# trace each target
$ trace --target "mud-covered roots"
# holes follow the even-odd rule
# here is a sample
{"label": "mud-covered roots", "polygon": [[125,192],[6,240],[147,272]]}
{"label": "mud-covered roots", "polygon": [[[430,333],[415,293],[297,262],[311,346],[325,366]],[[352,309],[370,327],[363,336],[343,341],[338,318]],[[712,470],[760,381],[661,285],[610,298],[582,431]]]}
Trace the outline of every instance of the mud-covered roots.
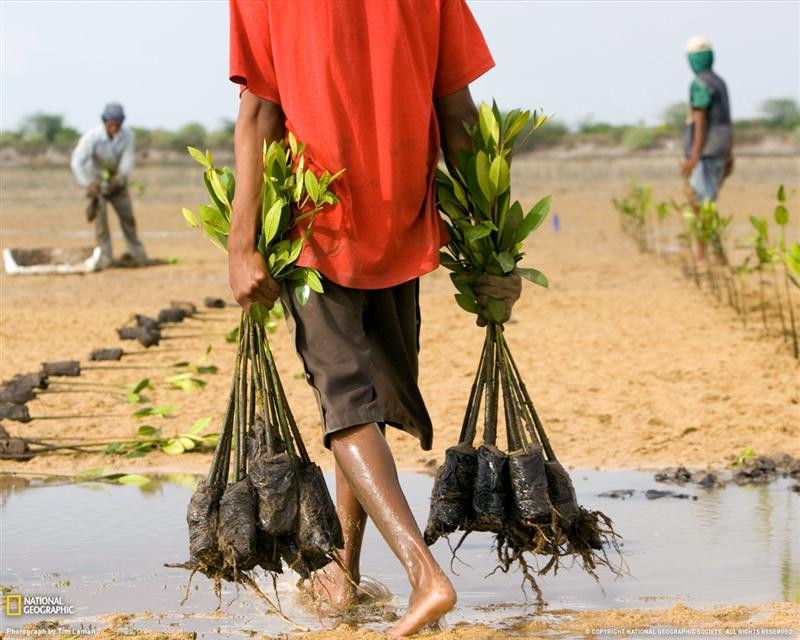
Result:
{"label": "mud-covered roots", "polygon": [[218,533],[219,549],[225,567],[236,577],[242,572],[252,569],[260,562],[256,531],[256,497],[249,478],[245,478],[227,487],[219,502],[219,520]]}
{"label": "mud-covered roots", "polygon": [[477,451],[470,445],[465,443],[448,449],[445,454],[444,462],[437,472],[430,502],[430,512],[424,535],[426,544],[431,545],[440,537],[445,537],[466,525],[473,517],[472,509],[473,489]]}

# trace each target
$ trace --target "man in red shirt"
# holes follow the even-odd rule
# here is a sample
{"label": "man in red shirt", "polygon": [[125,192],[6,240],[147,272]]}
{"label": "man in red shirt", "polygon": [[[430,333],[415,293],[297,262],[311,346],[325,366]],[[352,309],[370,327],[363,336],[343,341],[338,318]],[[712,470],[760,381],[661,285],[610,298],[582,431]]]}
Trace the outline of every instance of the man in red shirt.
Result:
{"label": "man in red shirt", "polygon": [[[465,0],[429,0],[422,2],[231,0],[231,80],[243,86],[234,139],[237,186],[228,248],[230,285],[237,300],[246,310],[255,301],[271,307],[281,295],[296,346],[321,408],[325,442],[336,460],[336,499],[345,537],[344,559],[349,575],[333,564],[325,569],[318,585],[335,606],[352,604],[360,578],[359,557],[366,516],[370,517],[406,570],[412,587],[408,611],[389,632],[396,636],[411,635],[455,606],[456,592],[426,546],[398,481],[394,460],[383,433],[388,424],[419,437],[423,450],[431,449],[432,426],[417,385],[418,311],[418,277],[438,267],[438,252],[448,238],[435,206],[434,174],[441,149],[449,166],[454,166],[457,151],[472,144],[462,123],[478,121],[468,84],[495,65]],[[262,142],[283,139],[289,130],[306,145],[306,166],[345,172],[333,187],[341,203],[318,216],[298,263],[316,268],[324,275],[325,294],[313,294],[303,307],[271,278],[253,240],[259,223]],[[499,289],[490,287],[482,292],[512,301],[519,288],[518,279],[504,278]]]}

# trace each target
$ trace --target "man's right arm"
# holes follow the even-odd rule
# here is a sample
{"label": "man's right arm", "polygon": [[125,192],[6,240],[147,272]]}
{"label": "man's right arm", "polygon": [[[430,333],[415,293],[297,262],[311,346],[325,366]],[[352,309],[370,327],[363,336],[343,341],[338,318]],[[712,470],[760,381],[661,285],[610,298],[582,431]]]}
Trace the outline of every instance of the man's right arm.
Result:
{"label": "man's right arm", "polygon": [[92,196],[97,194],[92,192],[94,187],[95,192],[98,186],[87,173],[85,167],[86,163],[91,159],[93,142],[91,132],[86,132],[80,138],[71,156],[70,165],[77,182],[82,187],[87,188],[87,194]]}
{"label": "man's right arm", "polygon": [[479,114],[470,93],[468,85],[458,91],[434,101],[440,131],[441,145],[446,165],[451,174],[455,175],[454,169],[458,166],[458,151],[462,149],[472,151],[472,141],[464,126],[465,121],[471,128],[478,122]]}
{"label": "man's right arm", "polygon": [[269,274],[266,263],[256,247],[256,237],[260,224],[263,165],[262,152],[264,141],[268,144],[284,137],[283,114],[280,105],[260,98],[246,89],[242,94],[234,135],[236,178],[236,187],[228,246],[229,262],[229,284],[237,302],[247,311],[253,303],[259,302],[271,309],[278,296],[279,287]]}

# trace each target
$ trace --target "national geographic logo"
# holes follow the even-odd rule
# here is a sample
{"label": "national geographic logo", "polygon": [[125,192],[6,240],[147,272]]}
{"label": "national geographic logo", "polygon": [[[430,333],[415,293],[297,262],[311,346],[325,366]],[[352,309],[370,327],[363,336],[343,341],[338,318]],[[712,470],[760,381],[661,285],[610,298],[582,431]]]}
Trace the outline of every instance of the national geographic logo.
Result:
{"label": "national geographic logo", "polygon": [[17,594],[5,594],[5,615],[9,617],[28,615],[56,615],[75,614],[75,605],[65,604],[61,596],[35,595],[29,596],[25,596]]}

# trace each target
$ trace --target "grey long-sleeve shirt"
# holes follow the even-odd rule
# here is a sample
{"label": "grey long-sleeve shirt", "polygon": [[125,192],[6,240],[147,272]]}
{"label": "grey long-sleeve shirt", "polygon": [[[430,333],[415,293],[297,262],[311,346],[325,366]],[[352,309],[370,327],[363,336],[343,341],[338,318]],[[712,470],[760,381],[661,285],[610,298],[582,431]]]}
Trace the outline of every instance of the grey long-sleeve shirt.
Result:
{"label": "grey long-sleeve shirt", "polygon": [[101,182],[103,169],[107,167],[112,171],[119,181],[125,182],[134,167],[134,134],[128,129],[122,126],[112,140],[108,135],[102,122],[82,135],[71,156],[71,167],[77,181],[83,188],[94,182]]}

